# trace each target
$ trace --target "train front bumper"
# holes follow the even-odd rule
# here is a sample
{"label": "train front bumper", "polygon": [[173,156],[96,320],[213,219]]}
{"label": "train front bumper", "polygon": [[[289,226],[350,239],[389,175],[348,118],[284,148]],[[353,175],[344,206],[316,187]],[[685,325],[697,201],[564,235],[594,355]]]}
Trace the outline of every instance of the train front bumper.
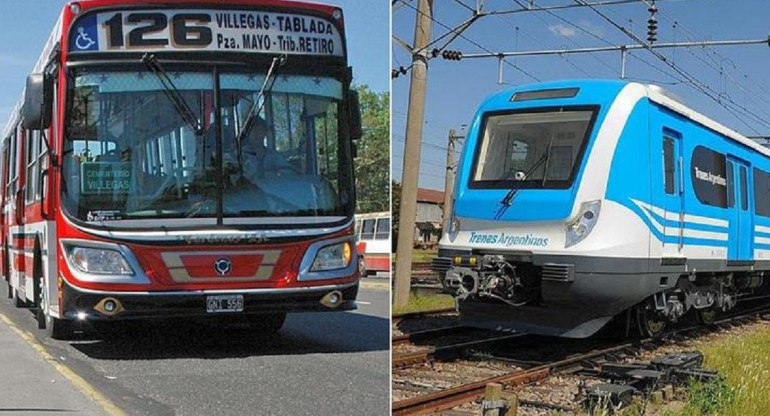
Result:
{"label": "train front bumper", "polygon": [[432,269],[439,274],[447,290],[458,295],[458,308],[462,325],[506,331],[526,332],[535,334],[576,338],[583,338],[593,335],[614,317],[676,281],[673,276],[661,285],[661,277],[671,271],[655,272],[649,259],[619,258],[603,258],[587,256],[547,255],[529,253],[503,254],[511,263],[529,270],[536,270],[538,275],[537,302],[516,306],[494,299],[477,295],[463,296],[458,283],[453,286],[448,282],[462,282],[463,276],[478,276],[475,262],[470,259],[474,256],[483,256],[483,253],[440,252],[439,257],[432,261]]}

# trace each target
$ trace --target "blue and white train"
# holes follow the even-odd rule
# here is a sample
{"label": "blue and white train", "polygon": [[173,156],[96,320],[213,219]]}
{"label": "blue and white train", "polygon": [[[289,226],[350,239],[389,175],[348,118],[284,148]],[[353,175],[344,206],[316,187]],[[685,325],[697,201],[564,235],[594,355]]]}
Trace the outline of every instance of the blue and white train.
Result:
{"label": "blue and white train", "polygon": [[680,100],[656,86],[613,80],[572,80],[528,85],[495,94],[482,103],[470,126],[457,177],[451,219],[431,266],[440,273],[444,286],[456,295],[461,318],[465,325],[576,338],[591,336],[615,317],[629,329],[638,327],[642,334],[654,336],[692,310],[703,321],[713,320],[717,312],[733,308],[738,301],[768,293],[764,278],[770,267],[770,150],[685,106]]}

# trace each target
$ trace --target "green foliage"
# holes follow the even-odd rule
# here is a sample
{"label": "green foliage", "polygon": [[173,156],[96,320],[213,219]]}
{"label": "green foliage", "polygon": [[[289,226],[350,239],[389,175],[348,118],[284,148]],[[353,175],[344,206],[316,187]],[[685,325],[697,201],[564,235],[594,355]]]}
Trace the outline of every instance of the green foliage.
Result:
{"label": "green foliage", "polygon": [[389,93],[376,93],[372,91],[365,84],[355,87],[359,94],[361,106],[363,130],[363,136],[358,143],[358,156],[355,160],[355,167],[357,198],[357,212],[373,212],[388,211],[390,206],[389,196],[390,164],[390,101]]}
{"label": "green foliage", "polygon": [[397,314],[421,311],[426,311],[445,308],[454,306],[454,298],[449,295],[415,296],[413,295],[409,297],[408,304],[402,307],[394,306],[393,309],[393,313]]}
{"label": "green foliage", "polygon": [[693,347],[703,352],[705,359],[705,367],[716,370],[725,377],[713,385],[699,385],[695,382],[690,388],[687,401],[683,409],[673,412],[666,412],[665,416],[704,416],[708,415],[731,416],[749,416],[770,414],[770,391],[767,387],[767,381],[770,377],[770,327],[761,326],[754,332],[734,334],[713,340],[706,340],[698,343]]}
{"label": "green foliage", "polygon": [[720,414],[723,409],[734,400],[735,394],[732,388],[729,386],[724,378],[720,376],[714,381],[707,383],[696,381],[691,381],[688,391],[688,403],[699,415],[715,415]]}
{"label": "green foliage", "polygon": [[392,204],[391,208],[392,216],[392,223],[391,221],[393,236],[393,240],[397,242],[397,238],[399,227],[400,212],[401,190],[401,183],[392,180]]}

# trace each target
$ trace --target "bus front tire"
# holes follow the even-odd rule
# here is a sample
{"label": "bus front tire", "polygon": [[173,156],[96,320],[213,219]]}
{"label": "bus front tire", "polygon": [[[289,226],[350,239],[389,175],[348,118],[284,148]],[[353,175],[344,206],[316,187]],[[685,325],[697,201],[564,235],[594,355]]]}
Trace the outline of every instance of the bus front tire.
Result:
{"label": "bus front tire", "polygon": [[22,300],[19,295],[18,290],[14,289],[9,286],[9,292],[10,290],[12,294],[11,297],[12,297],[14,306],[18,308],[22,308],[27,306],[25,301]]}
{"label": "bus front tire", "polygon": [[366,268],[365,260],[362,256],[358,256],[358,266],[359,276],[362,277],[366,277],[368,272]]}
{"label": "bus front tire", "polygon": [[49,315],[44,318],[46,334],[51,338],[58,340],[67,340],[71,338],[74,333],[73,328],[73,324],[70,320],[55,318]]}

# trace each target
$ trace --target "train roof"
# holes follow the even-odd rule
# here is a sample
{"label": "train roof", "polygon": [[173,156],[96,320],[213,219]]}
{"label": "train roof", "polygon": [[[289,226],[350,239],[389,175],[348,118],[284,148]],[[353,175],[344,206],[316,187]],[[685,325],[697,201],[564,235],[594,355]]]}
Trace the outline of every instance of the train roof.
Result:
{"label": "train roof", "polygon": [[[678,97],[658,85],[633,82],[622,80],[600,79],[575,79],[544,82],[524,85],[493,94],[484,102],[503,100],[510,102],[512,96],[516,93],[556,89],[576,88],[599,89],[606,94],[612,94],[610,98],[605,96],[605,101],[612,102],[621,90],[629,86],[634,85],[642,87],[644,91],[643,97],[647,97],[650,101],[681,115],[716,132],[721,135],[744,145],[760,153],[770,157],[770,150],[760,144],[708,117],[688,106]],[[528,101],[521,101],[522,104]]]}

